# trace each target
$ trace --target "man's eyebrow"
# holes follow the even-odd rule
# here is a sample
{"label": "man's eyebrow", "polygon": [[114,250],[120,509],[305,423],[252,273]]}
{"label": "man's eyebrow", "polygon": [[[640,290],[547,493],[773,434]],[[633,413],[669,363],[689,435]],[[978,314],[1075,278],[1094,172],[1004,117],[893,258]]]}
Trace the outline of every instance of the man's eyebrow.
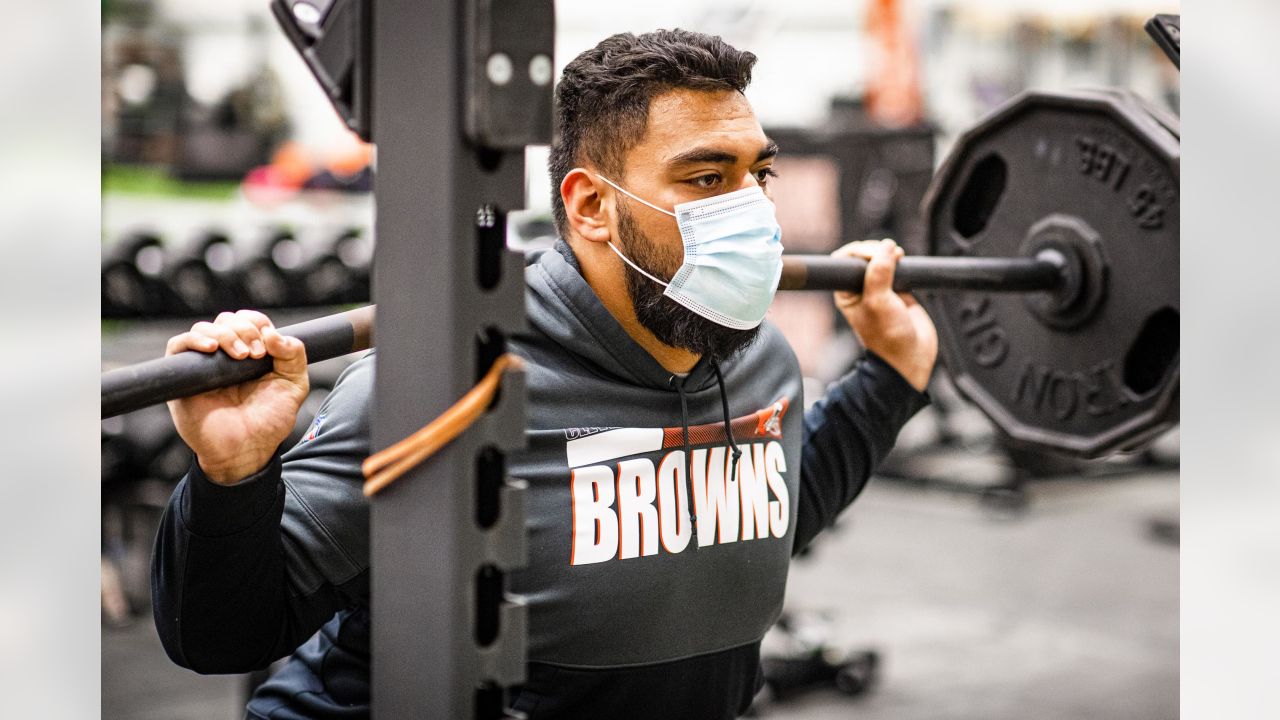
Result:
{"label": "man's eyebrow", "polygon": [[697,147],[678,154],[670,158],[665,162],[669,165],[679,165],[703,163],[732,164],[737,162],[737,156],[726,151],[708,147]]}
{"label": "man's eyebrow", "polygon": [[[738,157],[732,153],[709,147],[698,147],[683,152],[668,159],[665,163],[673,166],[689,164],[705,163],[724,164],[733,164],[738,161]],[[778,146],[775,141],[770,140],[757,156],[755,163],[778,155]]]}

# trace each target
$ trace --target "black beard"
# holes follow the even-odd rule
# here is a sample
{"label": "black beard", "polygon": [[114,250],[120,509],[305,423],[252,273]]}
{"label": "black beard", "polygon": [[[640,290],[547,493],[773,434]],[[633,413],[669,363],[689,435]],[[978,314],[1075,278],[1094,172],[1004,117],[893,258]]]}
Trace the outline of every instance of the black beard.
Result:
{"label": "black beard", "polygon": [[[745,330],[728,328],[703,317],[665,296],[663,287],[628,266],[625,274],[628,293],[638,321],[662,343],[698,354],[716,364],[722,363],[747,347],[758,337],[761,326]],[[682,264],[684,256],[663,258],[655,249],[655,245],[644,237],[626,207],[620,204],[618,208],[618,226],[621,251],[638,266],[658,278],[671,278]]]}

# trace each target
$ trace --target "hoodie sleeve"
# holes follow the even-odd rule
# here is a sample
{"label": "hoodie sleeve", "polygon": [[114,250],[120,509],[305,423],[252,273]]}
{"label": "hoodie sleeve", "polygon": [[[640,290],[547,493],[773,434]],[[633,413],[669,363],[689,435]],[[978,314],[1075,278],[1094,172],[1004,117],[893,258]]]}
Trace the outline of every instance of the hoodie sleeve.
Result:
{"label": "hoodie sleeve", "polygon": [[803,428],[800,498],[793,554],[802,551],[820,531],[832,525],[839,514],[858,496],[872,473],[891,449],[902,426],[929,401],[927,394],[917,391],[895,370],[878,356],[868,353],[867,358],[853,371],[829,387],[825,396],[805,412]]}
{"label": "hoodie sleeve", "polygon": [[202,673],[239,673],[261,668],[292,651],[338,611],[368,597],[368,508],[362,493],[361,461],[367,456],[372,385],[372,358],[367,356],[347,369],[317,414],[308,437],[282,455],[277,455],[262,471],[233,486],[219,486],[206,478],[196,462],[174,491],[160,525],[152,562],[153,615],[166,654],[177,664]]}

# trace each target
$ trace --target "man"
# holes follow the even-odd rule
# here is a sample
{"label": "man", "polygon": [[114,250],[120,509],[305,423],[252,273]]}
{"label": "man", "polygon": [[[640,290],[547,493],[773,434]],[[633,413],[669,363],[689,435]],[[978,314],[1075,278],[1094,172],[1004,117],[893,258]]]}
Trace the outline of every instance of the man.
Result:
{"label": "man", "polygon": [[[789,560],[854,499],[906,420],[927,401],[923,393],[936,357],[936,331],[920,305],[890,288],[900,250],[891,242],[853,244],[841,251],[870,258],[863,295],[837,294],[837,303],[872,355],[802,417],[801,377],[794,355],[777,329],[761,321],[778,283],[781,239],[767,190],[776,151],[743,95],[755,57],[708,36],[679,30],[610,37],[569,63],[555,93],[560,138],[551,155],[555,218],[563,241],[531,262],[526,271],[529,332],[512,340],[512,350],[527,360],[528,450],[510,459],[511,474],[528,481],[529,566],[513,576],[513,589],[527,598],[530,616],[528,681],[512,699],[530,718],[732,718],[745,710],[759,686],[759,640],[780,612]],[[258,691],[248,706],[249,718],[343,718],[367,715],[369,702],[368,519],[359,464],[368,455],[373,356],[350,366],[299,446],[278,454],[308,388],[303,347],[256,312],[242,310],[170,339],[167,352],[224,350],[236,358],[274,356],[274,372],[259,381],[171,403],[174,421],[198,460],[175,492],[157,540],[153,574],[157,628],[173,661],[201,672],[244,672],[293,652],[290,662]]]}

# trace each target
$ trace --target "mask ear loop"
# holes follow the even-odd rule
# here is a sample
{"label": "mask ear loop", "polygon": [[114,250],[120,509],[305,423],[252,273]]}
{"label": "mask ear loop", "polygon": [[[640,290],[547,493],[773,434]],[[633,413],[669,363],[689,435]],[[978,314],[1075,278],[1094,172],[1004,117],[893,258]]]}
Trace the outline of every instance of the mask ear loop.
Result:
{"label": "mask ear loop", "polygon": [[[628,265],[643,276],[664,287],[669,287],[669,283],[661,280],[641,268],[635,263],[624,255],[610,240],[608,245],[613,252]],[[653,209],[673,217],[677,217],[675,213],[663,209],[627,191],[603,175],[596,173],[598,177],[618,191],[639,202]]]}
{"label": "mask ear loop", "polygon": [[662,281],[641,268],[619,251],[612,241],[608,241],[607,244],[626,264],[647,278],[665,287],[669,287],[669,283]]}
{"label": "mask ear loop", "polygon": [[624,189],[606,177],[597,173],[597,176],[615,189],[633,199],[653,209],[675,218],[677,217],[676,213],[666,210],[651,203],[635,195]]}

